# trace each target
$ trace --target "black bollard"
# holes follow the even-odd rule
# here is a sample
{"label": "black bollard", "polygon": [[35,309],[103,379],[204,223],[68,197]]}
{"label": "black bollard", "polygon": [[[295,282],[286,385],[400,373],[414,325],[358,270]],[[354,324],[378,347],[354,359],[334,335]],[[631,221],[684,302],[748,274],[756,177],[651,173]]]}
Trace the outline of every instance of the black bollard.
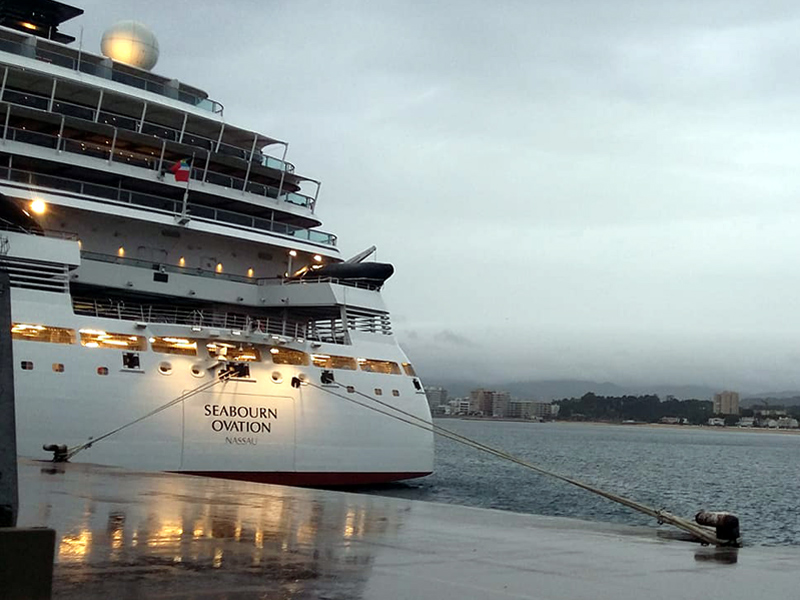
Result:
{"label": "black bollard", "polygon": [[695,520],[698,524],[715,528],[717,538],[724,543],[731,545],[737,544],[740,537],[740,533],[739,520],[737,516],[727,512],[701,511],[695,515]]}

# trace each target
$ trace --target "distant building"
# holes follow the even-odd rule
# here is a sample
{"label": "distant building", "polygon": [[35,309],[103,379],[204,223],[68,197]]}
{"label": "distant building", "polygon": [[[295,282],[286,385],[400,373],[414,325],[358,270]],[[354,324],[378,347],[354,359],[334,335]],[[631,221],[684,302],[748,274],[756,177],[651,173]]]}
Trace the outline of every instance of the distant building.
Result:
{"label": "distant building", "polygon": [[740,427],[754,427],[755,425],[755,418],[753,417],[742,417],[737,424]]}
{"label": "distant building", "polygon": [[739,415],[739,394],[736,392],[728,391],[724,391],[713,396],[713,410],[714,414],[733,415]]}
{"label": "distant building", "polygon": [[425,392],[430,409],[433,412],[440,406],[448,404],[448,393],[446,389],[440,386],[425,386]]}
{"label": "distant building", "polygon": [[455,415],[466,415],[470,414],[471,403],[469,398],[456,398],[449,401],[450,414]]}
{"label": "distant building", "polygon": [[714,417],[710,418],[709,417],[708,422],[707,422],[709,426],[720,426],[720,427],[725,425],[725,421],[723,418]]}
{"label": "distant building", "polygon": [[533,416],[533,406],[534,402],[531,400],[512,400],[508,402],[506,417],[510,418],[529,419]]}
{"label": "distant building", "polygon": [[498,417],[506,417],[506,414],[510,397],[507,392],[499,391],[487,390],[480,388],[470,392],[470,411],[474,413],[479,413],[485,416]]}
{"label": "distant building", "polygon": [[794,429],[798,428],[799,424],[797,419],[789,417],[781,417],[777,419],[777,427],[781,429]]}
{"label": "distant building", "polygon": [[537,402],[533,404],[533,416],[543,419],[551,419],[557,417],[560,408],[560,404]]}

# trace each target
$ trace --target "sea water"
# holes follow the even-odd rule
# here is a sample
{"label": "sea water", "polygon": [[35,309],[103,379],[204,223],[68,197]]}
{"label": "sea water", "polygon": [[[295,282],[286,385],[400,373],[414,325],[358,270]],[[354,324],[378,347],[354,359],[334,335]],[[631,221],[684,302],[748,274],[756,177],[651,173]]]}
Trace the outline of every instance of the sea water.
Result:
{"label": "sea water", "polygon": [[[504,451],[545,468],[690,519],[701,509],[731,511],[739,516],[745,543],[760,545],[800,545],[800,435],[726,428],[668,427],[621,425],[511,422],[484,420],[436,419],[435,424]],[[637,525],[656,525],[654,519],[581,489],[437,436],[435,471],[430,477],[380,489],[377,493],[424,500],[520,512]]]}

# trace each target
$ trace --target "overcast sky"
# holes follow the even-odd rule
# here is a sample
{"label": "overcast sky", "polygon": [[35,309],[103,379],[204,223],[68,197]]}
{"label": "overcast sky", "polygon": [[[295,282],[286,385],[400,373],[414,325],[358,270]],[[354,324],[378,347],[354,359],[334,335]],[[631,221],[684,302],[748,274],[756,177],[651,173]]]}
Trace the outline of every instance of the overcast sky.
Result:
{"label": "overcast sky", "polygon": [[337,234],[345,257],[376,243],[379,260],[394,263],[397,272],[384,289],[399,339],[428,382],[465,375],[484,380],[579,378],[621,383],[696,383],[748,391],[800,389],[800,167],[800,6],[795,2],[716,0],[569,0],[413,2],[194,1],[190,2],[75,0],[87,13],[62,28],[77,36],[82,24],[85,49],[97,52],[104,28],[121,19],[141,20],[157,33],[162,52],[155,71],[201,88],[224,104],[226,120],[290,141],[289,158],[301,172],[324,181],[318,211],[327,229]]}

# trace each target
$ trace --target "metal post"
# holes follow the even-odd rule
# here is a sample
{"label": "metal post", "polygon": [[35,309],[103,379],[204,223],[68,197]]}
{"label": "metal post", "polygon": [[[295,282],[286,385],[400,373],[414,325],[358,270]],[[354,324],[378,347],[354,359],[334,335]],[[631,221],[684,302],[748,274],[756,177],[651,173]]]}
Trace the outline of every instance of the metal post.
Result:
{"label": "metal post", "polygon": [[143,108],[140,120],[137,126],[137,132],[141,133],[146,114],[148,106],[148,103],[145,101],[143,105]]}
{"label": "metal post", "polygon": [[211,152],[209,151],[208,150],[202,179],[202,183],[206,182],[207,175],[210,161]]}
{"label": "metal post", "polygon": [[218,153],[219,149],[225,128],[225,124],[223,121],[216,145],[214,151]]}
{"label": "metal post", "polygon": [[0,527],[16,527],[18,505],[16,432],[12,342],[11,335],[11,314],[10,283],[8,271],[3,268],[0,272]]}
{"label": "metal post", "polygon": [[57,86],[57,82],[58,80],[54,78],[52,87],[51,92],[51,94],[48,106],[48,112],[52,112],[54,101]]}
{"label": "metal post", "polygon": [[251,150],[249,157],[248,162],[246,173],[244,180],[242,189],[243,193],[246,191],[247,184],[249,179],[249,175],[251,170],[252,162],[254,154],[258,140],[258,134],[256,134],[252,145]]}
{"label": "metal post", "polygon": [[285,160],[288,149],[288,143],[284,143],[284,151],[281,159],[283,164],[281,171],[281,176],[276,200],[280,200],[281,195],[284,182],[285,178],[286,169],[286,165]]}
{"label": "metal post", "polygon": [[182,143],[187,122],[188,118],[188,113],[184,113],[184,117],[178,141],[178,143]]}
{"label": "metal post", "polygon": [[65,117],[66,116],[62,115],[61,120],[59,132],[57,142],[57,152],[61,153],[61,144],[63,136],[63,132],[65,123]]}
{"label": "metal post", "polygon": [[113,160],[113,154],[115,149],[115,145],[117,136],[117,129],[115,126],[111,145],[109,158],[108,161],[109,166]]}
{"label": "metal post", "polygon": [[165,151],[166,144],[166,140],[162,140],[162,147],[158,164],[158,177],[161,178],[162,176],[162,170]]}
{"label": "metal post", "polygon": [[94,118],[94,122],[97,123],[99,120],[99,116],[101,109],[102,102],[104,97],[104,91],[102,88],[100,91],[98,102],[96,109]]}
{"label": "metal post", "polygon": [[0,100],[2,100],[5,91],[8,73],[9,70],[7,66],[4,71],[2,82],[0,86]]}
{"label": "metal post", "polygon": [[317,186],[315,194],[313,198],[312,203],[311,209],[313,214],[315,210],[316,205],[321,186],[321,181],[315,181],[315,182]]}
{"label": "metal post", "polygon": [[3,139],[4,143],[7,138],[7,133],[9,124],[10,114],[11,105],[7,103],[6,108],[6,114],[3,133]]}

